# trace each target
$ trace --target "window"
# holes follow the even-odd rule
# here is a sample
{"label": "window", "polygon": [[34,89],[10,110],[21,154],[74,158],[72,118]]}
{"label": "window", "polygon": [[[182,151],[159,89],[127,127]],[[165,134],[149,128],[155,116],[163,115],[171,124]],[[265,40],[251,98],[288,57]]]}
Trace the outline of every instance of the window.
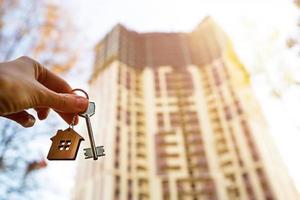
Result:
{"label": "window", "polygon": [[254,197],[254,193],[252,187],[249,177],[247,173],[244,173],[243,176],[243,178],[246,189],[247,192],[250,197]]}
{"label": "window", "polygon": [[155,91],[159,92],[160,90],[160,86],[157,82],[155,85]]}
{"label": "window", "polygon": [[270,190],[268,183],[267,178],[263,170],[264,169],[258,168],[256,170],[257,175],[259,178],[261,186],[263,189],[265,196],[266,199],[268,200],[272,200],[273,198],[272,192]]}
{"label": "window", "polygon": [[217,73],[217,69],[215,68],[212,69],[212,70],[215,83],[217,86],[220,86],[222,82],[218,72]]}
{"label": "window", "polygon": [[164,125],[163,117],[163,113],[157,113],[157,122],[159,127],[163,127]]}
{"label": "window", "polygon": [[225,106],[224,109],[226,120],[231,120],[232,118],[232,116],[229,106]]}
{"label": "window", "polygon": [[248,125],[246,121],[244,120],[241,121],[241,126],[244,133],[247,138],[250,138],[251,137],[250,132],[249,126]]}
{"label": "window", "polygon": [[235,104],[237,113],[241,115],[243,113],[240,102],[237,100],[235,100]]}
{"label": "window", "polygon": [[193,89],[194,88],[193,85],[192,79],[188,79],[183,83],[182,88],[187,89],[185,88]]}
{"label": "window", "polygon": [[197,155],[202,154],[204,153],[204,149],[202,145],[194,145],[192,146],[191,146],[187,149],[189,149],[189,153],[193,155]]}
{"label": "window", "polygon": [[115,176],[115,186],[116,184],[115,189],[115,199],[119,199],[120,197],[120,176]]}
{"label": "window", "polygon": [[115,167],[116,169],[119,168],[119,162],[116,157],[115,163]]}
{"label": "window", "polygon": [[190,134],[187,136],[187,140],[189,143],[193,143],[200,144],[202,143],[202,139],[200,133],[199,132],[195,132],[197,133]]}
{"label": "window", "polygon": [[236,180],[236,178],[234,174],[227,174],[225,175],[227,180],[231,180],[229,181],[234,183]]}
{"label": "window", "polygon": [[121,84],[122,76],[121,68],[119,68],[118,73],[118,83]]}
{"label": "window", "polygon": [[129,125],[130,125],[131,121],[130,115],[131,117],[131,112],[130,111],[126,111],[126,124]]}
{"label": "window", "polygon": [[[224,70],[225,78],[228,80],[230,80],[230,76],[227,68],[225,67],[227,66],[224,66]],[[223,64],[224,64],[224,63],[223,62]]]}
{"label": "window", "polygon": [[60,151],[64,151],[65,150],[66,151],[70,149],[71,141],[72,140],[61,140],[58,147]]}

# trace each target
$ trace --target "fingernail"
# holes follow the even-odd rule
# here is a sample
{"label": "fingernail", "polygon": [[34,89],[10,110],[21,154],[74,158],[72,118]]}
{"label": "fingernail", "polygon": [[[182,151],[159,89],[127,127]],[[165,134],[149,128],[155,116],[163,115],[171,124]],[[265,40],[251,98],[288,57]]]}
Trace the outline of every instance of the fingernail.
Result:
{"label": "fingernail", "polygon": [[81,110],[83,111],[87,109],[88,101],[86,98],[82,97],[78,97],[76,100],[77,107]]}
{"label": "fingernail", "polygon": [[28,117],[27,121],[23,124],[21,124],[25,127],[32,127],[33,126],[35,122],[35,118],[32,116],[28,116]]}
{"label": "fingernail", "polygon": [[50,110],[45,111],[47,112],[38,113],[38,116],[39,120],[43,120],[46,119],[48,115]]}

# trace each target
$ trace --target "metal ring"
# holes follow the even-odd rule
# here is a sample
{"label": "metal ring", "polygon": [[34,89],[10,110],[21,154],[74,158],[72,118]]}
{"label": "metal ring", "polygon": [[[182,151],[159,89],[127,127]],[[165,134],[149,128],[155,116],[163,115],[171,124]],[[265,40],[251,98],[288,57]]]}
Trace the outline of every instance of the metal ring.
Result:
{"label": "metal ring", "polygon": [[89,97],[87,93],[87,91],[86,93],[83,89],[75,88],[77,89],[73,89],[71,92],[79,91],[85,94],[86,98],[89,99]]}
{"label": "metal ring", "polygon": [[75,125],[76,115],[74,115],[72,119],[72,121],[70,125],[69,124],[69,128],[73,129]]}

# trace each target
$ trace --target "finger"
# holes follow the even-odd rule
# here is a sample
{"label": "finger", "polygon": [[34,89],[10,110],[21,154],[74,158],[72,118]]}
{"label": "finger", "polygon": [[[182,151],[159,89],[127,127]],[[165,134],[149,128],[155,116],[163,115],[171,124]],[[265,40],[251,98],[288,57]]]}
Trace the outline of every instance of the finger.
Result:
{"label": "finger", "polygon": [[36,111],[38,116],[39,120],[43,120],[46,119],[50,111],[50,109],[46,107],[43,107],[39,108],[35,108]]}
{"label": "finger", "polygon": [[[71,124],[73,120],[74,114],[65,113],[61,113],[59,111],[58,113],[64,120],[65,121],[67,122],[65,123]],[[75,117],[74,125],[77,125],[79,120],[77,114]]]}
{"label": "finger", "polygon": [[[78,116],[76,116],[74,115],[76,114],[63,113],[57,112],[66,123],[71,124],[73,122],[73,118],[75,116],[74,122],[74,125],[77,125],[78,123]],[[49,113],[50,109],[48,108],[35,108],[36,111],[39,119],[41,120],[46,119]]]}
{"label": "finger", "polygon": [[34,116],[31,115],[25,111],[21,111],[21,112],[16,113],[4,116],[5,117],[14,121],[18,123],[24,127],[32,127],[34,125],[35,121],[35,120]]}
{"label": "finger", "polygon": [[42,106],[53,108],[55,110],[62,113],[78,113],[83,112],[87,109],[88,105],[88,99],[84,98],[85,97],[78,96],[74,94],[61,94],[50,91],[46,91],[48,92],[47,98],[43,98]]}
{"label": "finger", "polygon": [[70,93],[72,89],[68,83],[63,79],[47,69],[48,68],[43,67],[40,63],[36,62],[35,68],[36,74],[36,79],[43,85],[49,89],[58,93]]}
{"label": "finger", "polygon": [[[60,96],[58,96],[54,94],[55,98],[49,99],[46,103],[46,105],[52,108],[57,111],[57,112],[69,125],[72,122],[74,114],[67,114],[70,113],[76,113],[85,111],[87,108],[88,101],[84,98],[77,96],[75,96],[75,98],[80,98],[75,100],[73,97],[65,94],[57,94]],[[57,93],[71,93],[72,89],[68,83],[63,79],[48,70],[39,63],[37,61],[36,65],[37,77],[36,77],[39,82],[47,88]],[[76,116],[75,119],[75,124],[79,123],[78,122],[78,116]]]}

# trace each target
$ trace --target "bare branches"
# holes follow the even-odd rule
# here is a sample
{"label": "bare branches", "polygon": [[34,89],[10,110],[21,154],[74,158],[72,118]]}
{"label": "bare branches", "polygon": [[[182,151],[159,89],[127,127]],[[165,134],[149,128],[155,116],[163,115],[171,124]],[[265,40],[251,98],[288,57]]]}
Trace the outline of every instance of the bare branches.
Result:
{"label": "bare branches", "polygon": [[[47,67],[58,73],[66,72],[74,66],[77,60],[77,56],[78,48],[74,45],[73,36],[73,25],[66,15],[62,8],[56,5],[50,4],[43,0],[0,0],[0,61],[9,60],[22,55],[26,55],[31,56],[38,60]],[[13,122],[0,118],[0,200],[3,196],[7,199],[33,199],[29,196],[43,187],[43,184],[37,179],[36,175],[39,171],[47,166],[43,154],[33,150],[32,144],[46,135],[53,133],[58,121],[47,120],[49,123],[43,125],[43,127],[30,129],[24,129]]]}

